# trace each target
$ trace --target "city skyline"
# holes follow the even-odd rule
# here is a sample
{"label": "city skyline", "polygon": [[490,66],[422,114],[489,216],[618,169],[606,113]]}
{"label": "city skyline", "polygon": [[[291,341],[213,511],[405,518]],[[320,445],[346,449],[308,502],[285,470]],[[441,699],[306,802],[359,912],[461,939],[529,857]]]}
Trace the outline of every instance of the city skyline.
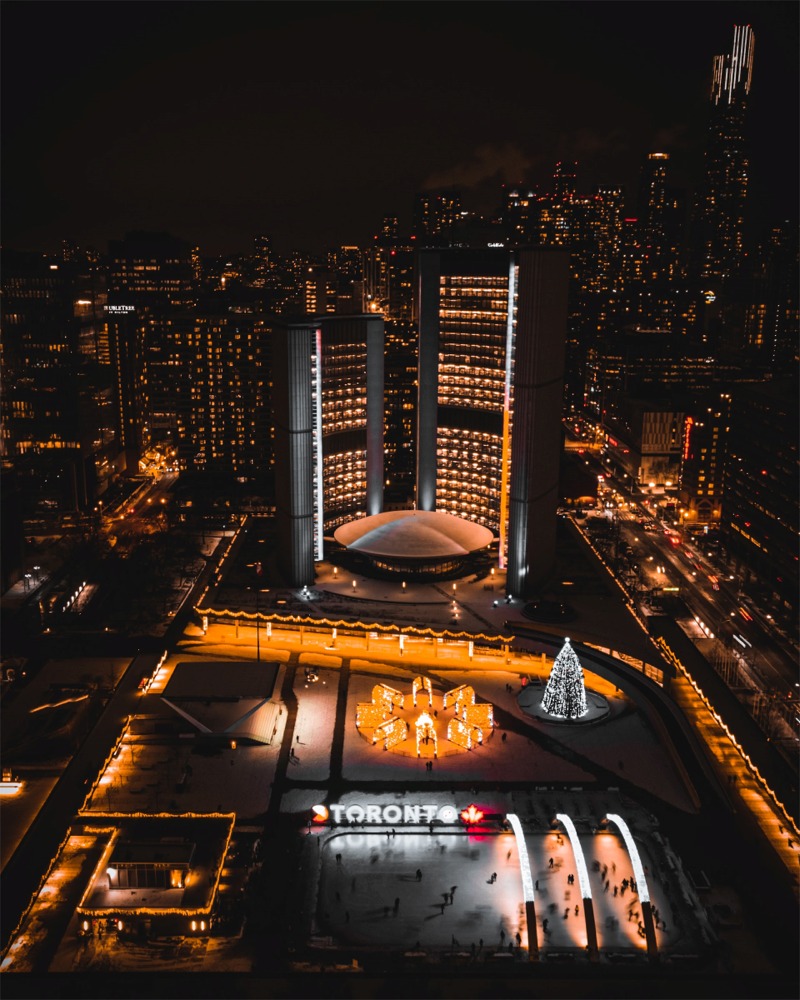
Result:
{"label": "city skyline", "polygon": [[[655,149],[670,153],[674,183],[691,193],[700,184],[713,54],[728,51],[733,24],[751,24],[755,35],[755,64],[750,113],[751,173],[748,220],[752,231],[797,216],[797,10],[787,3],[616,4],[498,3],[465,5],[454,21],[449,3],[336,4],[321,11],[296,4],[122,4],[122,21],[96,3],[28,4],[11,2],[4,6],[4,246],[54,251],[63,238],[105,249],[107,242],[133,229],[168,230],[200,246],[203,254],[245,252],[258,232],[269,234],[278,253],[298,248],[316,251],[342,243],[367,244],[385,215],[396,215],[407,233],[415,192],[458,187],[465,209],[491,213],[500,205],[503,185],[535,185],[547,193],[556,160],[578,160],[577,190],[588,193],[600,184],[624,186],[626,212],[633,212],[642,158]],[[31,48],[20,43],[37,29],[43,11],[52,29]]]}

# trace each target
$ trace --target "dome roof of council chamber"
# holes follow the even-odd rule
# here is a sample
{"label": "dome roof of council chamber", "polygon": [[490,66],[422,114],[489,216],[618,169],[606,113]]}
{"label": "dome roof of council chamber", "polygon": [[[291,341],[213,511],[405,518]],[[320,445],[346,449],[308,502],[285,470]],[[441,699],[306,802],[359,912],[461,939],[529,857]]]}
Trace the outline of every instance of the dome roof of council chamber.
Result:
{"label": "dome roof of council chamber", "polygon": [[494,538],[492,531],[476,523],[447,513],[436,511],[401,510],[385,512],[356,520],[341,526],[334,533],[335,540],[349,549],[370,556],[394,559],[444,559],[464,556],[488,546]]}

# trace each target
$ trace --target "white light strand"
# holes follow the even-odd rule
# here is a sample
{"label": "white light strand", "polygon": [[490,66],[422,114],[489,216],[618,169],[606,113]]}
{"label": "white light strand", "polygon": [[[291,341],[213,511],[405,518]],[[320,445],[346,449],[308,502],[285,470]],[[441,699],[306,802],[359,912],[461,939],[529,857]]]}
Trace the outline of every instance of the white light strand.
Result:
{"label": "white light strand", "polygon": [[607,814],[606,819],[616,824],[622,835],[632,864],[637,893],[641,902],[649,902],[649,892],[644,871],[638,850],[627,823],[618,814]]}
{"label": "white light strand", "polygon": [[[516,814],[507,814],[507,819],[511,826],[515,836],[519,856],[520,868],[523,890],[523,902],[534,902],[534,888],[527,849],[520,820]],[[532,927],[531,934],[536,930]]]}
{"label": "white light strand", "polygon": [[582,847],[578,837],[577,831],[571,818],[567,814],[559,813],[555,817],[565,828],[569,837],[577,869],[580,889],[583,899],[592,899],[590,880]]}
{"label": "white light strand", "polygon": [[565,638],[564,645],[555,658],[541,704],[543,710],[556,718],[575,719],[582,717],[588,712],[582,668],[577,656],[571,646],[569,638]]}

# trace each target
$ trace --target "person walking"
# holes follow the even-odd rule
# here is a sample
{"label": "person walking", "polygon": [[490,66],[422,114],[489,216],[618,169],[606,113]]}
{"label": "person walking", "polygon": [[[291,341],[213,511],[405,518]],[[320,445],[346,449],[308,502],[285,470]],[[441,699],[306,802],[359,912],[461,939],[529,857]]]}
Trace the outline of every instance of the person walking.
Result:
{"label": "person walking", "polygon": [[422,877],[422,873],[421,869],[418,868],[416,871],[416,879],[418,882],[421,881]]}

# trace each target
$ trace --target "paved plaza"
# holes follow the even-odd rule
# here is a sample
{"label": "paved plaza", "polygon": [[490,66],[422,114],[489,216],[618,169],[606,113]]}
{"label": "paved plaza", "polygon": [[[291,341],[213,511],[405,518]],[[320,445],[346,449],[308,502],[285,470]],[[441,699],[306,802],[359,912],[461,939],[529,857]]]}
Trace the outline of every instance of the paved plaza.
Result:
{"label": "paved plaza", "polygon": [[[733,754],[709,767],[700,742],[669,713],[653,707],[667,699],[645,671],[656,666],[657,653],[635,622],[619,633],[620,651],[573,636],[590,703],[604,706],[581,722],[561,722],[536,709],[563,637],[554,629],[507,645],[496,640],[437,641],[430,636],[349,627],[334,613],[352,602],[352,582],[327,567],[319,588],[292,601],[313,603],[319,626],[260,622],[225,614],[187,627],[179,644],[156,664],[116,747],[87,791],[80,820],[88,824],[109,813],[235,813],[239,843],[261,844],[244,869],[227,860],[220,898],[247,918],[207,939],[141,941],[123,935],[83,936],[77,919],[53,920],[59,900],[68,908],[94,865],[91,843],[83,844],[78,823],[62,870],[57,866],[28,918],[26,944],[9,954],[7,970],[99,973],[104,970],[223,971],[257,974],[290,956],[293,970],[338,969],[349,971],[387,960],[434,968],[439,962],[522,971],[531,967],[638,969],[644,980],[653,975],[655,957],[663,969],[776,973],[746,928],[735,892],[723,906],[736,922],[737,948],[718,918],[719,895],[703,884],[700,845],[686,832],[706,823],[704,799],[734,802],[729,774],[736,772],[741,800],[757,787]],[[177,664],[216,664],[223,677],[227,665],[257,657],[278,669],[266,743],[194,741],[189,725],[161,698]],[[491,704],[494,726],[489,738],[467,750],[439,755],[389,752],[355,724],[359,710],[382,683],[408,697],[402,718],[411,727],[417,712],[442,709],[444,693],[468,684],[478,702]],[[458,621],[496,636],[519,609],[499,603],[500,582],[458,581],[455,595],[438,584],[414,594],[418,628],[454,628]],[[644,934],[644,913],[630,853],[609,815],[620,815],[628,825],[641,858],[655,924],[652,953]],[[357,579],[365,620],[378,608],[408,618],[404,597],[380,592],[389,584]],[[533,906],[526,906],[521,845],[507,823],[508,815],[518,816],[531,877]],[[416,677],[429,679],[433,699],[408,708]],[[459,815],[472,804],[484,817],[468,828]],[[583,854],[589,885],[580,886],[578,852]],[[573,843],[559,814],[574,821],[577,841]],[[418,821],[415,809],[430,810],[434,822]],[[326,822],[316,823],[314,806],[327,808]],[[37,946],[37,927],[52,944]]]}

